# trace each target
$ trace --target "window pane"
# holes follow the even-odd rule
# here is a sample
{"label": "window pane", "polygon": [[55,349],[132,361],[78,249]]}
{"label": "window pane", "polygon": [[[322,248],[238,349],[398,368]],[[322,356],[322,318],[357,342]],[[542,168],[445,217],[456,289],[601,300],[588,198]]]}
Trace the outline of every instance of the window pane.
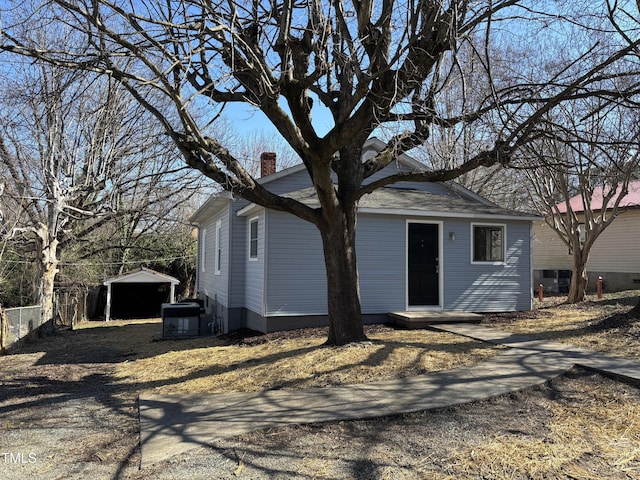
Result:
{"label": "window pane", "polygon": [[206,263],[206,229],[203,229],[201,235],[201,271],[205,273]]}
{"label": "window pane", "polygon": [[502,254],[503,250],[502,241],[502,229],[496,228],[491,230],[491,255],[490,259],[493,261],[503,261]]}
{"label": "window pane", "polygon": [[254,220],[250,222],[250,258],[257,258],[258,254],[258,220]]}
{"label": "window pane", "polygon": [[474,233],[473,244],[474,251],[472,260],[480,262],[487,261],[495,262],[504,260],[504,228],[499,226],[474,226],[473,235]]}
{"label": "window pane", "polygon": [[222,251],[221,244],[221,223],[219,220],[216,225],[216,245],[215,268],[215,273],[220,274],[222,256],[221,249]]}
{"label": "window pane", "polygon": [[486,261],[486,237],[484,234],[484,227],[474,227],[474,253],[473,257],[474,261]]}

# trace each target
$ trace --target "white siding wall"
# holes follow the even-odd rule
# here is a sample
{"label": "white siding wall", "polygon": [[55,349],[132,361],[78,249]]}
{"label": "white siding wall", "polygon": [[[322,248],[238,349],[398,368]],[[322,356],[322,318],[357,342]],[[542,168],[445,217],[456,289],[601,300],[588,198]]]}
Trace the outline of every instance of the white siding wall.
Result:
{"label": "white siding wall", "polygon": [[534,222],[533,232],[533,264],[535,270],[552,269],[562,269],[564,270],[572,268],[572,258],[569,254],[568,247],[561,241],[556,232],[552,229],[543,221]]}
{"label": "white siding wall", "polygon": [[617,217],[601,235],[594,244],[588,265],[588,270],[603,272],[640,273],[640,208],[620,213]]}
{"label": "white siding wall", "polygon": [[[596,241],[592,249],[587,267],[589,271],[623,273],[640,273],[640,242],[637,237],[640,232],[640,209],[635,209],[622,212],[605,230]],[[553,230],[543,222],[534,222],[534,235],[533,264],[535,270],[552,269],[572,269],[572,258],[568,253],[568,249]]]}

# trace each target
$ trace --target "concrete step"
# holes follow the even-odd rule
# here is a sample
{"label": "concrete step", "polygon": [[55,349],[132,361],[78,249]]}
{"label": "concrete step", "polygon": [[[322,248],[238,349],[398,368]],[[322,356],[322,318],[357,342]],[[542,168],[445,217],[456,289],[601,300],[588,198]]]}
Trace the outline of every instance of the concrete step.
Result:
{"label": "concrete step", "polygon": [[423,328],[431,325],[447,323],[479,323],[482,319],[484,315],[466,312],[438,311],[424,312],[426,311],[411,311],[409,312],[389,312],[387,315],[390,323],[408,328]]}

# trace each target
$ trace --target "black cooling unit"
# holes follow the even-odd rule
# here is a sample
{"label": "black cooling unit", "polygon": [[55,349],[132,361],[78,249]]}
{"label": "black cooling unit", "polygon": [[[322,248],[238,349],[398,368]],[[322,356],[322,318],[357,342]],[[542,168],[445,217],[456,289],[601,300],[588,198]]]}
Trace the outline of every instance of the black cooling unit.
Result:
{"label": "black cooling unit", "polygon": [[193,337],[199,335],[200,319],[200,305],[197,303],[186,303],[162,304],[161,312],[163,323],[163,338],[167,339],[176,338],[182,338]]}

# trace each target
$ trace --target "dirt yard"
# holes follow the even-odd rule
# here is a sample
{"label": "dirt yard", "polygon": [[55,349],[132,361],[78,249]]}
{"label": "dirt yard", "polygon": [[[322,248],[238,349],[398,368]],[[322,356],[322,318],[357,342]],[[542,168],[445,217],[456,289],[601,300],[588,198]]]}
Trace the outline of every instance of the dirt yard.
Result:
{"label": "dirt yard", "polygon": [[[460,407],[366,421],[335,423],[275,429],[219,441],[139,471],[137,396],[143,390],[193,392],[294,388],[370,381],[410,375],[476,362],[500,352],[496,348],[451,335],[426,331],[403,331],[380,326],[370,328],[368,344],[335,348],[322,347],[324,330],[309,330],[257,336],[237,335],[221,339],[208,338],[178,341],[151,341],[160,328],[157,320],[86,324],[76,331],[64,331],[23,348],[21,353],[0,358],[0,479],[201,479],[351,479],[640,479],[640,388],[577,370],[542,387]],[[634,297],[630,294],[570,307],[550,304],[528,314],[487,316],[485,323],[505,329],[551,338],[640,360],[640,322],[627,314]]]}

